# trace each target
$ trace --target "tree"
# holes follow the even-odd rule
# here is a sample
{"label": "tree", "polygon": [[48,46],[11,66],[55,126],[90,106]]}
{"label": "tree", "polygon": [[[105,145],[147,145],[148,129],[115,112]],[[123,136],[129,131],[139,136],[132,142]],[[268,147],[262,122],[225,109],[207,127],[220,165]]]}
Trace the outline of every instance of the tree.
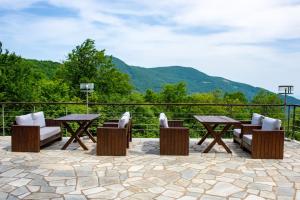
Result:
{"label": "tree", "polygon": [[[278,105],[283,104],[283,102],[276,94],[263,90],[259,91],[256,96],[255,95],[252,101],[253,104],[265,104]],[[282,107],[267,106],[263,106],[265,107],[262,107],[254,109],[254,112],[258,112],[264,115],[277,118],[282,118],[284,113],[283,112]]]}
{"label": "tree", "polygon": [[34,101],[38,95],[35,89],[38,81],[44,76],[39,72],[31,68],[29,64],[28,66],[19,55],[18,57],[15,53],[11,53],[7,50],[3,51],[2,47],[2,43],[0,41],[0,97],[0,101]]}
{"label": "tree", "polygon": [[159,97],[157,96],[159,95],[152,90],[151,89],[147,89],[144,96],[144,99],[146,102],[153,103],[157,102]]}
{"label": "tree", "polygon": [[173,84],[166,84],[163,88],[161,92],[161,98],[162,102],[169,103],[179,103],[184,102],[187,96],[187,92],[186,85],[184,82],[179,82],[181,83]]}
{"label": "tree", "polygon": [[236,103],[245,104],[247,103],[247,99],[244,93],[240,92],[237,92],[227,93],[227,91],[224,95],[224,101],[227,103]]}
{"label": "tree", "polygon": [[129,94],[131,92],[132,88],[127,75],[120,72],[115,68],[112,62],[112,58],[105,55],[105,50],[98,51],[95,46],[94,40],[88,39],[78,46],[69,53],[67,60],[63,64],[63,66],[58,74],[58,76],[68,83],[71,89],[74,96],[78,96],[84,98],[84,94],[81,93],[79,87],[80,83],[90,82],[95,83],[95,88],[96,96],[102,95],[102,100],[112,96]]}

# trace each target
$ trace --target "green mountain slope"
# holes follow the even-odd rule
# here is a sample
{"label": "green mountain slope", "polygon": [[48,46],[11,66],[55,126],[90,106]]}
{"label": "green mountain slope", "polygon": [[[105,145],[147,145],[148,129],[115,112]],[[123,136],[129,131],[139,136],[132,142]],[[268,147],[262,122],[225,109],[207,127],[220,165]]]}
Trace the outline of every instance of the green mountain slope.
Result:
{"label": "green mountain slope", "polygon": [[[254,87],[250,85],[229,80],[219,77],[210,76],[195,69],[190,67],[172,66],[164,67],[146,68],[128,65],[120,59],[113,57],[113,62],[118,69],[125,73],[129,75],[136,90],[143,93],[147,89],[151,89],[155,91],[159,91],[165,83],[176,83],[181,81],[187,83],[188,93],[203,92],[208,92],[213,91],[219,89],[225,92],[229,92],[240,91],[246,95],[248,99],[252,99],[260,90],[265,90],[262,88]],[[299,100],[292,97],[289,97],[287,102],[292,103],[299,104],[300,102]]]}

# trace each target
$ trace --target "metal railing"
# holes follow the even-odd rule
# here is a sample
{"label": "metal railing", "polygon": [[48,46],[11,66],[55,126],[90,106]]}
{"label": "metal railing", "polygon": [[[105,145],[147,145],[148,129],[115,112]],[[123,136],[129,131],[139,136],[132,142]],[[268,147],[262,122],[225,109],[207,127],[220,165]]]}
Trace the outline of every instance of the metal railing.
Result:
{"label": "metal railing", "polygon": [[[159,129],[158,118],[159,112],[165,112],[169,119],[179,119],[184,121],[184,125],[189,128],[191,137],[201,137],[205,131],[201,124],[195,121],[193,115],[225,115],[238,120],[250,120],[253,112],[261,113],[266,116],[282,119],[286,134],[286,137],[300,140],[300,109],[300,105],[287,105],[287,110],[284,115],[284,105],[280,104],[224,104],[202,103],[97,103],[89,102],[89,113],[100,113],[100,117],[98,121],[95,122],[93,130],[95,133],[95,127],[100,126],[107,119],[118,119],[122,113],[126,111],[130,111],[133,118],[133,133],[134,137],[158,137]],[[68,102],[0,102],[2,110],[1,113],[1,135],[10,135],[10,128],[14,121],[16,116],[33,112],[44,111],[46,118],[54,118],[73,113],[86,113],[86,103]],[[230,137],[230,133],[226,136]]]}

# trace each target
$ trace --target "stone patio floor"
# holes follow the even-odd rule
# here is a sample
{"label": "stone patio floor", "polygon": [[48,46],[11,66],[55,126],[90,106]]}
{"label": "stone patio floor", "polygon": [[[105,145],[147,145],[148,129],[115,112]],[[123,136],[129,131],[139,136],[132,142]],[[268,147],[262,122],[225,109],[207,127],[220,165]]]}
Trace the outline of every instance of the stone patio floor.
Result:
{"label": "stone patio floor", "polygon": [[251,160],[248,153],[244,152],[230,140],[226,141],[233,153],[228,155],[220,146],[216,145],[212,152],[206,154],[200,153],[208,142],[200,146],[196,145],[197,139],[190,139],[190,156],[159,156],[158,139],[142,139],[134,138],[127,156],[121,157],[101,157],[95,155],[95,145],[87,139],[83,140],[90,150],[85,151],[78,147],[78,143],[74,143],[65,151],[59,149],[66,142],[66,138],[61,141],[43,149],[38,153],[11,153],[10,148],[10,137],[0,137],[0,199],[64,199],[68,200],[95,199],[155,199],[159,200],[178,199],[258,199],[300,199],[300,144],[295,142],[285,142],[285,154],[283,160]]}

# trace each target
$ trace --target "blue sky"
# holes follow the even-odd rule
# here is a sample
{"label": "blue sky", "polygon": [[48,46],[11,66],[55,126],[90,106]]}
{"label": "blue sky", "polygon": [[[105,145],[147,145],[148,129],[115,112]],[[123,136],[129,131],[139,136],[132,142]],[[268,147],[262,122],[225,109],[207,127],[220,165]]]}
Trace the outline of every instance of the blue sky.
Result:
{"label": "blue sky", "polygon": [[291,84],[295,86],[295,96],[300,98],[300,0],[225,0],[163,0],[159,1],[137,0],[71,0],[0,0],[0,39],[3,43],[4,47],[25,57],[47,60],[63,61],[71,50],[87,38],[95,39],[98,49],[106,49],[106,52],[123,60],[129,64],[148,67],[172,65],[190,66],[210,75],[219,76],[236,81],[242,82],[261,87],[277,92],[277,86],[281,84]]}

